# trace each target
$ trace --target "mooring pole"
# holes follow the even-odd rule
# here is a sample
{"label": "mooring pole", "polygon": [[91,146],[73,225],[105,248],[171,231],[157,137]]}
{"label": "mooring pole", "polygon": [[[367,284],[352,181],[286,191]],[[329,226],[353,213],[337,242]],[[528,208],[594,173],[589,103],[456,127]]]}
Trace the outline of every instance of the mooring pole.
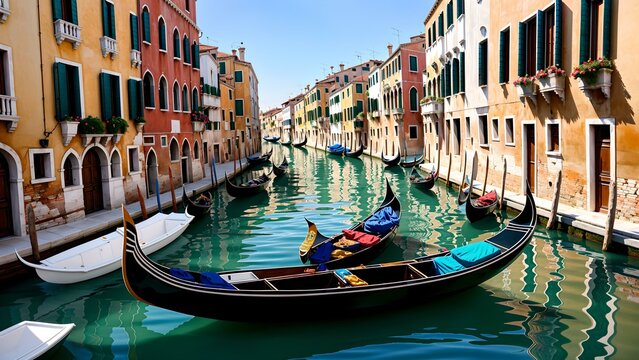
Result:
{"label": "mooring pole", "polygon": [[39,246],[37,238],[36,225],[35,214],[32,206],[28,204],[27,209],[27,218],[28,228],[33,257],[36,261],[40,261],[41,257],[40,255]]}
{"label": "mooring pole", "polygon": [[504,199],[505,188],[506,184],[507,168],[507,161],[505,157],[503,160],[503,174],[502,179],[501,194],[499,200],[499,206],[500,210],[503,209]]}
{"label": "mooring pole", "polygon": [[156,177],[155,188],[156,186],[156,197],[158,208],[158,212],[162,213],[163,211],[162,205],[160,197],[160,189],[159,178]]}
{"label": "mooring pole", "polygon": [[175,194],[174,189],[173,179],[171,167],[169,165],[169,172],[170,188],[172,200],[173,212],[177,212],[177,206]]}
{"label": "mooring pole", "polygon": [[487,184],[489,165],[489,156],[487,155],[486,165],[485,170],[485,174],[482,191],[482,197],[485,193]]}
{"label": "mooring pole", "polygon": [[[448,165],[447,174],[446,186],[448,187],[450,184],[450,177],[452,165],[452,157],[453,156],[449,155],[449,161]],[[463,184],[463,180],[462,178],[462,182]],[[439,152],[439,149],[438,150]]]}
{"label": "mooring pole", "polygon": [[[463,188],[465,181],[466,175],[467,161],[467,157],[468,153],[465,151],[464,150],[464,154],[463,169],[461,181],[459,185],[459,191],[460,197],[463,190]],[[438,157],[439,155],[439,147],[438,149]],[[470,192],[473,189],[469,189]],[[448,186],[448,181],[447,184]]]}
{"label": "mooring pole", "polygon": [[608,216],[606,225],[605,232],[602,249],[603,251],[607,251],[609,246],[612,241],[613,236],[616,208],[617,195],[616,194],[617,190],[616,179],[610,184],[609,205]]}
{"label": "mooring pole", "polygon": [[562,170],[560,169],[556,176],[555,185],[555,189],[554,193],[553,198],[551,213],[548,220],[546,228],[551,229],[555,227],[557,223],[557,213],[560,195],[560,191],[562,179]]}
{"label": "mooring pole", "polygon": [[145,201],[138,184],[137,189],[138,197],[140,204],[142,215],[144,220],[146,220],[148,218],[145,204]]}

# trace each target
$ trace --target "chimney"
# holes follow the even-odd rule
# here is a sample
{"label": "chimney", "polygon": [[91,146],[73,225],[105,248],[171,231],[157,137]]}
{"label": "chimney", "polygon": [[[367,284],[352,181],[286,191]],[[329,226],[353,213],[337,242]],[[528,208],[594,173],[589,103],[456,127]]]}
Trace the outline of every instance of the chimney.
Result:
{"label": "chimney", "polygon": [[334,66],[330,66],[331,72],[332,75],[334,72]]}
{"label": "chimney", "polygon": [[245,49],[246,51],[245,46],[244,48],[243,46],[238,49],[239,51],[239,59],[242,61],[244,61],[245,57]]}
{"label": "chimney", "polygon": [[388,56],[390,57],[393,53],[393,46],[390,42],[387,46],[388,50]]}
{"label": "chimney", "polygon": [[340,71],[344,71],[344,69],[345,65],[343,64],[338,65],[340,66]]}
{"label": "chimney", "polygon": [[236,56],[237,52],[237,50],[235,49],[232,50],[232,55],[235,56]]}

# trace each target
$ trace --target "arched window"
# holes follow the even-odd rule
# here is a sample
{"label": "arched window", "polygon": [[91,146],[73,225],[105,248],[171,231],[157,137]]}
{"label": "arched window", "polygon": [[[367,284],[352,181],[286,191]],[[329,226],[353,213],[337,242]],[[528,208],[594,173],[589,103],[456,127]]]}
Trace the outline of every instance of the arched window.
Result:
{"label": "arched window", "polygon": [[182,95],[183,111],[188,112],[189,110],[189,94],[188,89],[186,85],[184,85],[182,91]]}
{"label": "arched window", "polygon": [[180,51],[181,46],[180,43],[180,37],[179,33],[177,29],[174,29],[173,35],[174,49],[174,58],[179,59],[181,58]]}
{"label": "arched window", "polygon": [[166,26],[165,22],[163,18],[160,18],[158,22],[159,45],[159,49],[163,51],[167,51],[166,38]]}
{"label": "arched window", "polygon": [[111,177],[114,178],[120,178],[122,175],[121,162],[121,158],[120,154],[118,150],[114,150],[111,156]]}
{"label": "arched window", "polygon": [[178,83],[175,81],[173,87],[173,104],[174,102],[173,110],[176,112],[180,111],[180,92]]}
{"label": "arched window", "polygon": [[416,88],[412,87],[409,92],[410,104],[410,111],[413,112],[417,112],[418,110],[418,102],[419,104],[418,96],[418,92]]}
{"label": "arched window", "polygon": [[459,93],[460,86],[460,73],[459,60],[455,58],[452,62],[452,86],[453,94],[455,94]]}
{"label": "arched window", "polygon": [[190,41],[187,35],[185,34],[183,38],[183,45],[184,59],[184,63],[189,64],[191,63],[190,42]]}
{"label": "arched window", "polygon": [[80,185],[80,165],[78,157],[74,153],[70,153],[65,160],[63,166],[64,175],[63,178],[63,188],[78,185]]}
{"label": "arched window", "polygon": [[193,111],[195,111],[199,110],[199,94],[197,88],[194,88],[192,92],[192,103],[191,101]]}
{"label": "arched window", "polygon": [[159,95],[160,109],[163,110],[168,110],[168,95],[167,91],[168,91],[166,79],[163,77],[161,77],[159,83]]}
{"label": "arched window", "polygon": [[193,151],[194,155],[194,159],[198,160],[200,156],[199,153],[199,145],[197,141],[194,144]]}
{"label": "arched window", "polygon": [[192,63],[194,68],[200,69],[199,49],[199,45],[196,43],[198,42],[193,42],[191,49],[191,51],[193,59]]}
{"label": "arched window", "polygon": [[144,76],[143,81],[143,90],[144,104],[146,108],[155,108],[154,97],[155,93],[154,88],[154,81],[152,76],[150,72],[146,72]]}
{"label": "arched window", "polygon": [[432,94],[432,81],[430,81],[429,80],[427,89],[428,93],[428,96],[431,96]]}
{"label": "arched window", "polygon": [[170,146],[170,157],[171,161],[178,161],[180,158],[179,149],[177,141],[176,141],[174,137],[171,141]]}
{"label": "arched window", "polygon": [[150,14],[148,8],[145,6],[142,11],[142,29],[143,41],[147,43],[151,43],[150,21]]}

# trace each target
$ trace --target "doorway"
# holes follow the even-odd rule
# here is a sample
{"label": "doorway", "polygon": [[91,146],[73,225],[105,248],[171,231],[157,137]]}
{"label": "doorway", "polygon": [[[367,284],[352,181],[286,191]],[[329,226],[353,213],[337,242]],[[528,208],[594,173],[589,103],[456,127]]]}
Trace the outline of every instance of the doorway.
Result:
{"label": "doorway", "polygon": [[609,193],[611,178],[611,145],[610,130],[609,126],[596,126],[594,129],[594,149],[595,171],[595,211],[600,212],[608,212]]}
{"label": "doorway", "polygon": [[0,153],[0,237],[13,235],[13,223],[12,210],[10,186],[10,174],[9,165],[4,156]]}
{"label": "doorway", "polygon": [[523,133],[524,141],[523,156],[524,184],[523,188],[525,192],[525,183],[527,180],[531,190],[534,194],[536,186],[536,147],[535,124],[523,124]]}
{"label": "doorway", "polygon": [[147,176],[147,187],[149,195],[154,195],[158,191],[157,187],[158,168],[157,157],[154,151],[150,151],[148,155],[146,172]]}
{"label": "doorway", "polygon": [[83,191],[84,199],[84,208],[85,214],[89,214],[104,209],[103,199],[102,178],[102,170],[99,155],[94,147],[87,152],[83,161],[82,168]]}

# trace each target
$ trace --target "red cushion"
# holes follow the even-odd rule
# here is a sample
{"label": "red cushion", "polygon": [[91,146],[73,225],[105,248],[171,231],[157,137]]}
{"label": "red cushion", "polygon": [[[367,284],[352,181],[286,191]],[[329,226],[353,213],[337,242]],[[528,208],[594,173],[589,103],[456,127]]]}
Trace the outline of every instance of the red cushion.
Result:
{"label": "red cushion", "polygon": [[380,241],[380,239],[378,236],[362,232],[351,230],[342,230],[346,238],[350,240],[354,240],[360,243],[363,247],[368,247],[373,245]]}
{"label": "red cushion", "polygon": [[497,195],[495,191],[492,191],[477,199],[476,203],[481,206],[484,206],[489,205],[493,203],[497,200]]}

